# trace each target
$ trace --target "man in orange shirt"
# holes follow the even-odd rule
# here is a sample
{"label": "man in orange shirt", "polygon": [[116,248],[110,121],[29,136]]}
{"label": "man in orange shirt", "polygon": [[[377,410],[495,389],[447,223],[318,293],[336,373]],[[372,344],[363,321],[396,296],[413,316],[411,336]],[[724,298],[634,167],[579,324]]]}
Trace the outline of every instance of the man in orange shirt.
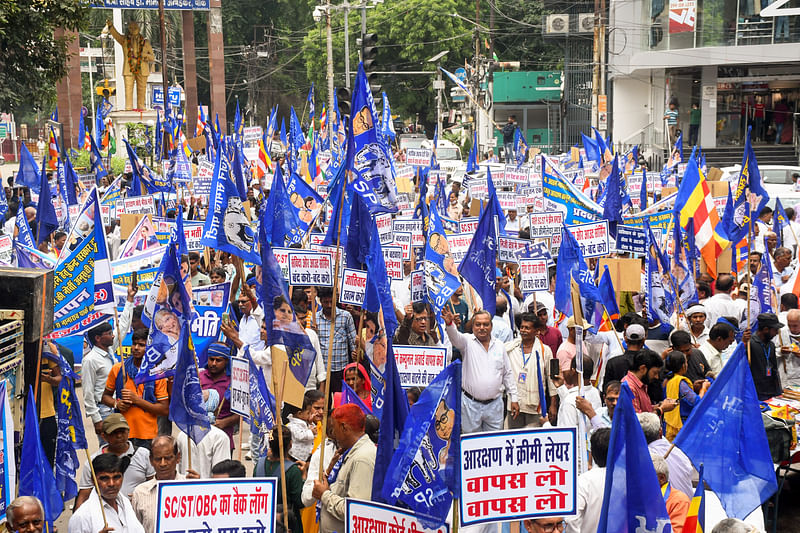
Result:
{"label": "man in orange shirt", "polygon": [[669,482],[669,468],[666,461],[660,454],[652,453],[651,456],[665,502],[667,511],[670,518],[673,533],[682,533],[683,526],[690,506],[690,497],[679,490],[671,486]]}
{"label": "man in orange shirt", "polygon": [[151,440],[158,435],[157,417],[169,415],[169,397],[166,378],[135,385],[134,380],[145,354],[148,331],[142,327],[133,332],[132,337],[131,356],[120,363],[115,363],[108,376],[102,402],[123,414],[130,428],[129,440],[136,446],[150,448]]}

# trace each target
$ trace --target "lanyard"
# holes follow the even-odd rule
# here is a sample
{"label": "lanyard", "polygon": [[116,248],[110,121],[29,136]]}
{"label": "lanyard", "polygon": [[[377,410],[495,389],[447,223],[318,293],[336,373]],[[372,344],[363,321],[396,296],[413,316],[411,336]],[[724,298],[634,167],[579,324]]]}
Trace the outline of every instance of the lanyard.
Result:
{"label": "lanyard", "polygon": [[526,368],[529,361],[535,350],[535,340],[533,341],[530,353],[526,354],[523,347],[522,343],[520,343],[520,347],[522,352],[523,364],[523,370]]}

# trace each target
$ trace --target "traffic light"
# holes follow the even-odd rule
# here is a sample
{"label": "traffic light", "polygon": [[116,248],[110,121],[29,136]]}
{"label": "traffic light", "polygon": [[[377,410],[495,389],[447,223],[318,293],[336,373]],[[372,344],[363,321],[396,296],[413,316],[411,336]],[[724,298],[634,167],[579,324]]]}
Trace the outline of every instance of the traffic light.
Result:
{"label": "traffic light", "polygon": [[361,55],[367,81],[373,94],[380,94],[381,90],[381,86],[377,81],[377,74],[374,72],[376,67],[378,49],[377,48],[378,35],[375,33],[366,33],[361,40]]}
{"label": "traffic light", "polygon": [[108,98],[115,94],[115,87],[109,86],[109,80],[105,79],[102,85],[98,85],[95,89],[97,95],[103,97]]}
{"label": "traffic light", "polygon": [[349,116],[351,109],[351,91],[345,87],[341,87],[336,90],[336,95],[338,102],[339,112],[344,116]]}

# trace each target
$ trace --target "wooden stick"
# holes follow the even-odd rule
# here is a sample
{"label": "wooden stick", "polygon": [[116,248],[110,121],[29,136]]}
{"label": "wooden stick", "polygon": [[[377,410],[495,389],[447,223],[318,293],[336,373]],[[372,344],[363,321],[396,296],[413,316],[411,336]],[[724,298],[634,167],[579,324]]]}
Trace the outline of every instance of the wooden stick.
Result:
{"label": "wooden stick", "polygon": [[108,528],[108,524],[102,502],[98,485],[95,471],[93,467],[92,460],[87,447],[84,450],[86,454],[95,490],[97,491],[98,497],[101,501],[100,502],[100,507],[104,524],[104,528]]}
{"label": "wooden stick", "polygon": [[[752,336],[752,330],[750,317],[751,315],[751,304],[750,295],[751,297],[752,284],[754,280],[752,275],[749,275],[749,280],[747,294],[747,326]],[[751,210],[748,222],[748,251],[746,267],[748,270],[748,274],[750,274],[749,267],[749,259],[751,251],[752,236],[752,219],[753,213]],[[748,342],[746,348],[748,364],[750,364],[751,358],[751,353],[750,342]],[[734,248],[734,256],[735,254],[735,246]]]}
{"label": "wooden stick", "polygon": [[124,361],[124,357],[122,356],[121,349],[122,337],[120,327],[118,312],[116,303],[113,306],[114,317],[114,321],[117,335],[117,346],[116,353],[122,362],[121,369],[123,376],[123,383],[127,383],[127,378]]}
{"label": "wooden stick", "polygon": [[240,417],[239,426],[239,439],[238,454],[238,458],[239,462],[242,462],[242,452],[243,430],[243,417]]}
{"label": "wooden stick", "polygon": [[359,318],[359,321],[357,329],[357,341],[358,339],[356,350],[356,363],[360,365],[362,356],[361,338],[363,329],[363,324],[366,312],[364,308],[362,307]]}
{"label": "wooden stick", "polygon": [[191,441],[190,437],[188,433],[186,433],[187,443],[187,454],[188,464],[187,469],[190,470],[192,469],[192,458]]}
{"label": "wooden stick", "polygon": [[[276,417],[278,432],[277,430],[280,457],[278,459],[282,489],[282,501],[283,507],[284,525],[287,531],[289,531],[289,524],[288,520],[289,512],[288,506],[286,474],[283,464],[285,451],[284,448],[282,417],[280,413],[282,406],[283,396],[286,380],[286,376],[288,365],[288,360],[284,360],[282,367],[281,382],[280,388],[278,388],[277,377],[273,372],[273,386],[276,392]],[[272,356],[275,357],[275,346],[271,346],[271,350]]]}
{"label": "wooden stick", "polygon": [[[37,365],[36,375],[34,383],[34,398],[38,400],[41,378],[41,370],[43,349],[44,337],[45,308],[46,302],[46,293],[47,295],[46,287],[43,286],[41,302],[41,310],[40,314],[41,320],[39,335]],[[39,411],[41,408],[41,402],[37,400],[37,404]]]}
{"label": "wooden stick", "polygon": [[664,459],[668,459],[667,458],[675,447],[675,443],[671,444],[664,456]]}
{"label": "wooden stick", "polygon": [[[326,366],[326,374],[324,400],[324,409],[321,429],[324,440],[327,433],[327,427],[331,381],[331,370],[333,341],[335,326],[336,308],[339,275],[338,274],[341,254],[338,253],[340,244],[342,219],[341,214],[346,187],[348,183],[344,183],[342,187],[339,210],[336,247],[337,251],[335,265],[333,285],[332,304],[331,316],[328,335],[328,354]],[[325,466],[324,462],[325,450],[324,445],[320,449],[319,480],[322,481],[325,475]]]}

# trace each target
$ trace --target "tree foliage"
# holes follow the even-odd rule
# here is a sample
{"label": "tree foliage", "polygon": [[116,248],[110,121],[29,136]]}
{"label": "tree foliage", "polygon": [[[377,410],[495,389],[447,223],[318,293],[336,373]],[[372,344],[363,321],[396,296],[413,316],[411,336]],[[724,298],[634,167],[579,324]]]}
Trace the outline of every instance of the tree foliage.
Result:
{"label": "tree foliage", "polygon": [[0,109],[11,111],[22,105],[41,105],[55,100],[55,84],[67,71],[67,38],[54,38],[54,32],[58,27],[68,31],[79,31],[85,26],[90,8],[88,2],[81,0],[0,0],[0,71],[4,75],[0,88]]}

